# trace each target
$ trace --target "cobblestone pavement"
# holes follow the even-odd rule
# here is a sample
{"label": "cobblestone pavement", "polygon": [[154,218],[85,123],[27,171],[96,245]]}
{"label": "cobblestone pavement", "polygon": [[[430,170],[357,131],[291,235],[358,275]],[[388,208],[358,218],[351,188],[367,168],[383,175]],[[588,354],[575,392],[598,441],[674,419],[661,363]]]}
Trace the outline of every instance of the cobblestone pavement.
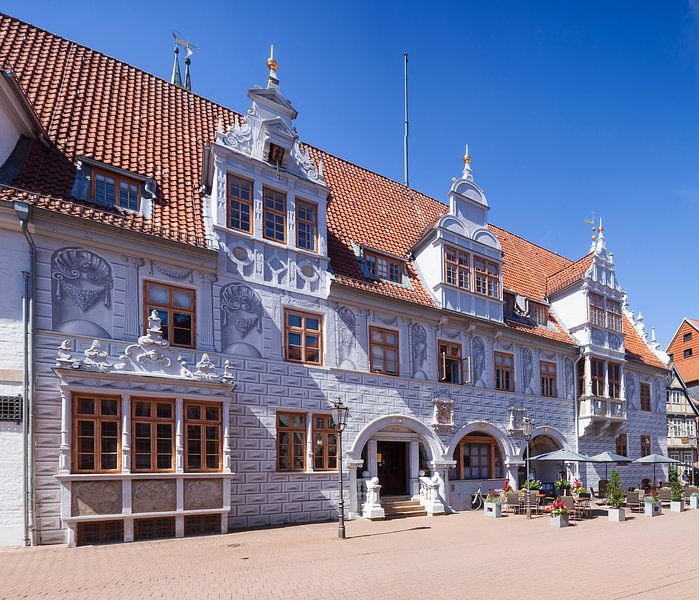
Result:
{"label": "cobblestone pavement", "polygon": [[652,520],[636,513],[626,524],[608,523],[605,513],[562,530],[550,528],[547,517],[539,516],[529,521],[518,515],[491,521],[480,512],[379,522],[354,521],[347,524],[349,540],[336,541],[336,524],[329,523],[232,533],[227,535],[82,548],[51,546],[0,550],[0,598],[88,599],[177,598],[198,599],[307,598],[484,598],[485,594],[535,600],[550,597],[587,597],[596,599],[699,598],[699,565],[695,558],[699,527],[699,509],[678,514],[667,512]]}

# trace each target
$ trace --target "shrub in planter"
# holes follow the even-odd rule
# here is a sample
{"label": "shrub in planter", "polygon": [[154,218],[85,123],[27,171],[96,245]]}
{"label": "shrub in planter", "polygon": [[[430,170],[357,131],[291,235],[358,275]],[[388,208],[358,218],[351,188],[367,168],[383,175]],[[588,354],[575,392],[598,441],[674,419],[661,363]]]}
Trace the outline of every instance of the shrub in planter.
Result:
{"label": "shrub in planter", "polygon": [[653,517],[658,516],[662,514],[662,507],[660,501],[657,496],[653,495],[649,495],[644,498],[644,510],[645,516],[649,517]]}
{"label": "shrub in planter", "polygon": [[613,469],[609,480],[607,484],[606,495],[607,503],[609,507],[608,512],[608,520],[614,522],[621,522],[625,521],[625,511],[623,507],[625,502],[626,496],[621,483],[621,479],[617,470]]}
{"label": "shrub in planter", "polygon": [[689,496],[689,505],[690,509],[698,509],[699,507],[699,493],[695,492]]}
{"label": "shrub in planter", "polygon": [[559,495],[563,496],[567,494],[570,490],[572,485],[571,482],[566,479],[560,479],[555,481],[554,487],[559,490]]}
{"label": "shrub in planter", "polygon": [[526,491],[531,490],[531,491],[540,490],[541,486],[541,481],[537,480],[529,480],[522,485],[521,489],[522,491]]}
{"label": "shrub in planter", "polygon": [[487,496],[484,503],[484,513],[486,517],[494,518],[498,518],[502,516],[502,499],[500,495],[493,491],[490,491]]}
{"label": "shrub in planter", "polygon": [[683,489],[678,469],[675,467],[669,471],[669,479],[671,486],[671,511],[676,512],[683,512],[684,506]]}

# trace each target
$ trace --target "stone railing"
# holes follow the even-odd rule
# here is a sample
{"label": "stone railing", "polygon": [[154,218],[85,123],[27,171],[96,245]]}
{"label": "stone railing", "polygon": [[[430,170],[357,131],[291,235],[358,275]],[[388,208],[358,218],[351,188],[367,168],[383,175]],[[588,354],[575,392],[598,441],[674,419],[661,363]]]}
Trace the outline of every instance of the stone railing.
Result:
{"label": "stone railing", "polygon": [[615,419],[626,419],[626,404],[623,400],[607,398],[596,396],[580,398],[580,417],[597,417]]}
{"label": "stone railing", "polygon": [[385,518],[385,512],[381,505],[380,491],[382,486],[380,485],[377,477],[371,478],[364,478],[357,481],[358,506],[360,507],[360,513],[363,518],[374,520]]}
{"label": "stone railing", "polygon": [[443,514],[445,511],[444,505],[441,500],[439,494],[439,488],[440,486],[438,478],[419,477],[419,501],[429,515],[439,514]]}

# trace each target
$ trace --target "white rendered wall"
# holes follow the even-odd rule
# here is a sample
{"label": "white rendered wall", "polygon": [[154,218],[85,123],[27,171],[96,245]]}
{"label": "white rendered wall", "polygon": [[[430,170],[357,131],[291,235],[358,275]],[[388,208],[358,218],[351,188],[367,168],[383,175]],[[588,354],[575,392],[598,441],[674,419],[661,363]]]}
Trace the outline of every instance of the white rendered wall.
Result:
{"label": "white rendered wall", "polygon": [[554,313],[563,326],[569,330],[576,328],[588,321],[588,315],[586,297],[583,291],[576,288],[574,288],[559,296],[556,296],[551,302],[551,307]]}
{"label": "white rendered wall", "polygon": [[20,134],[19,131],[10,119],[1,103],[0,106],[0,166],[2,166],[12,152],[16,144]]}

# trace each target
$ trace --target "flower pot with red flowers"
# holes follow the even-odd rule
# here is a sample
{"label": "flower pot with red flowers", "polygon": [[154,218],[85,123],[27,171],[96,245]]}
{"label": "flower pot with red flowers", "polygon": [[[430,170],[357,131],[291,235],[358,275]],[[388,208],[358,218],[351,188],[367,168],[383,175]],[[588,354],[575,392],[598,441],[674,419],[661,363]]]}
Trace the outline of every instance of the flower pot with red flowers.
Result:
{"label": "flower pot with red flowers", "polygon": [[502,497],[495,492],[491,490],[488,494],[485,500],[484,505],[484,513],[486,517],[491,518],[500,518],[502,515]]}
{"label": "flower pot with red flowers", "polygon": [[562,500],[558,499],[552,504],[546,507],[546,511],[550,514],[549,525],[556,528],[568,527],[569,523],[569,517],[570,509]]}

